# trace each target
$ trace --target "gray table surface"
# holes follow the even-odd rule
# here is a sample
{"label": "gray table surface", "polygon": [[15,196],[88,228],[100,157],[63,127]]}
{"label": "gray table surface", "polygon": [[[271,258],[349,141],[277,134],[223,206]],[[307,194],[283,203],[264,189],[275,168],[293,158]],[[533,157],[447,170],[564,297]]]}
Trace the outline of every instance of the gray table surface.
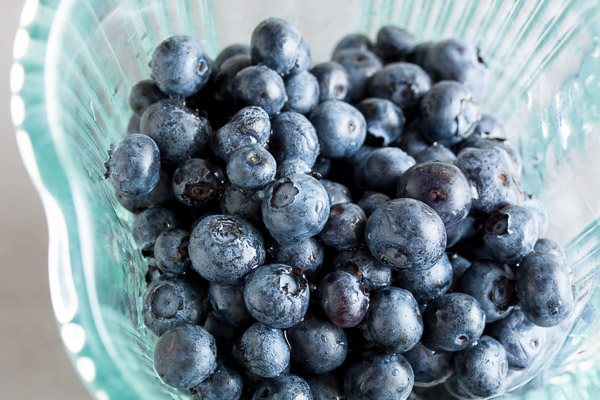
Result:
{"label": "gray table surface", "polygon": [[50,302],[47,273],[47,227],[41,203],[22,164],[17,148],[11,120],[9,107],[10,95],[9,74],[11,69],[13,41],[24,0],[2,0],[0,19],[0,181],[0,263],[2,270],[0,283],[0,397],[6,399],[26,399],[65,400],[90,398],[70,364],[59,337]]}

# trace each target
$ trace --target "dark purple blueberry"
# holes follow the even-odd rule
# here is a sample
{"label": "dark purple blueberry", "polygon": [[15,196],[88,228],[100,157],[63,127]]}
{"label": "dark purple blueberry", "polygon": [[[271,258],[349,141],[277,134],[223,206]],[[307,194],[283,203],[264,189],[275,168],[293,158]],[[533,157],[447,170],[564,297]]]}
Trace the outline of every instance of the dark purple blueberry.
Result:
{"label": "dark purple blueberry", "polygon": [[224,48],[213,62],[212,65],[213,70],[218,71],[223,63],[229,59],[235,56],[240,55],[250,55],[250,47],[245,44],[233,44]]}
{"label": "dark purple blueberry", "polygon": [[217,366],[214,372],[206,380],[195,386],[192,390],[195,393],[194,400],[239,400],[243,393],[243,381],[242,377],[232,364],[227,359],[222,356],[217,356]]}
{"label": "dark purple blueberry", "polygon": [[425,304],[431,300],[444,294],[449,290],[452,284],[453,269],[447,256],[444,254],[432,267],[426,270],[420,270],[406,269],[394,271],[394,284],[411,292],[415,299],[421,304]]}
{"label": "dark purple blueberry", "polygon": [[491,213],[484,227],[483,234],[483,240],[487,253],[492,257],[500,262],[515,264],[523,257],[532,252],[535,244],[538,238],[538,225],[532,213],[524,207],[513,205],[507,205]]}
{"label": "dark purple blueberry", "polygon": [[399,178],[411,167],[415,165],[415,160],[399,148],[391,147],[385,147],[383,148],[378,148],[364,156],[355,166],[354,171],[354,176],[357,186],[362,189],[376,191],[392,195],[395,193]]}
{"label": "dark purple blueberry", "polygon": [[300,159],[296,158],[292,158],[284,161],[277,166],[277,170],[275,178],[279,180],[280,179],[294,175],[299,174],[311,175],[312,170],[306,163]]}
{"label": "dark purple blueberry", "polygon": [[392,273],[390,269],[373,258],[367,248],[361,248],[357,250],[339,252],[331,263],[332,270],[338,270],[347,272],[360,278],[369,292],[373,292],[391,285]]}
{"label": "dark purple blueberry", "polygon": [[309,278],[311,277],[320,269],[324,259],[324,249],[322,244],[314,238],[307,238],[309,239],[300,240],[292,243],[284,244],[274,241],[271,246],[267,249],[268,257],[270,263],[276,263],[288,265],[302,269],[303,273]]}
{"label": "dark purple blueberry", "polygon": [[148,193],[144,195],[136,196],[128,195],[117,190],[115,192],[117,199],[122,206],[133,213],[138,213],[146,209],[153,207],[165,206],[169,202],[174,199],[171,182],[171,176],[165,168],[161,168],[158,182],[154,188]]}
{"label": "dark purple blueberry", "polygon": [[314,400],[309,386],[304,379],[298,376],[290,374],[282,374],[282,375],[263,381],[254,394],[251,400],[261,400],[265,399],[282,400]]}
{"label": "dark purple blueberry", "polygon": [[347,203],[352,202],[352,198],[350,190],[343,184],[325,179],[319,180],[326,190],[330,201],[330,206],[333,206],[337,204]]}
{"label": "dark purple blueberry", "polygon": [[363,319],[367,312],[369,304],[369,295],[367,289],[358,277],[343,271],[335,271],[326,275],[319,284],[318,293],[323,310],[329,319],[335,324],[344,328],[352,327],[358,325]]}
{"label": "dark purple blueberry", "polygon": [[403,29],[398,28],[394,26],[384,26],[378,31],[376,44],[375,45],[375,52],[382,60],[385,64],[394,62],[405,61],[409,55],[413,52],[417,43],[413,35]]}
{"label": "dark purple blueberry", "polygon": [[302,38],[301,33],[293,26],[283,19],[270,17],[264,20],[258,24],[252,33],[250,46],[250,50],[253,63],[267,66],[279,74],[284,75],[288,73],[295,67],[299,57]]}
{"label": "dark purple blueberry", "polygon": [[309,168],[313,166],[319,153],[320,149],[318,138],[315,129],[309,120],[304,116],[296,112],[283,112],[272,118],[272,135],[269,148],[278,164],[290,159],[299,159],[305,162]]}
{"label": "dark purple blueberry", "polygon": [[333,51],[332,56],[335,56],[339,51],[347,49],[359,49],[363,50],[372,51],[373,49],[373,45],[370,39],[366,36],[362,34],[354,33],[345,36],[337,43]]}
{"label": "dark purple blueberry", "polygon": [[261,107],[265,112],[271,116],[280,111],[287,100],[287,97],[283,80],[275,71],[265,66],[259,65],[247,67],[238,72],[232,82],[231,90],[238,105],[243,107],[248,106],[254,106]]}
{"label": "dark purple blueberry", "polygon": [[290,360],[290,349],[283,332],[279,329],[272,329],[257,322],[248,328],[241,337],[238,343],[241,356],[244,367],[250,372],[264,378],[274,377],[283,372],[288,365]]}
{"label": "dark purple blueberry", "polygon": [[129,104],[135,115],[141,117],[147,108],[151,105],[168,97],[156,86],[153,80],[145,80],[139,82],[132,87],[128,100]]}
{"label": "dark purple blueberry", "polygon": [[311,375],[307,376],[306,380],[313,394],[313,400],[342,400],[346,398],[344,394],[343,383],[343,376],[340,376],[339,372],[332,372],[327,374]]}
{"label": "dark purple blueberry", "polygon": [[365,191],[362,199],[357,203],[363,210],[368,218],[376,208],[390,200],[390,197],[382,193],[369,191]]}
{"label": "dark purple blueberry", "polygon": [[456,380],[461,387],[469,394],[475,397],[488,397],[498,393],[500,390],[508,372],[508,363],[505,349],[498,341],[491,337],[483,335],[475,345],[458,353],[454,359]]}
{"label": "dark purple blueberry", "polygon": [[434,143],[421,151],[414,155],[415,161],[418,163],[422,163],[426,162],[435,161],[451,164],[456,160],[456,155],[449,149],[442,144]]}
{"label": "dark purple blueberry", "polygon": [[353,102],[359,101],[365,97],[368,81],[376,72],[382,68],[381,60],[374,54],[368,50],[358,49],[351,49],[339,50],[333,57],[333,61],[338,63],[346,69],[350,83],[350,91],[349,100]]}
{"label": "dark purple blueberry", "polygon": [[226,167],[226,172],[230,183],[242,190],[245,190],[250,192],[264,188],[267,185],[274,179],[276,171],[276,162],[273,156],[260,145],[256,144],[240,148],[232,152]]}
{"label": "dark purple blueberry", "polygon": [[409,396],[412,390],[414,382],[414,375],[411,366],[403,356],[395,354],[372,354],[362,359],[358,362],[350,367],[346,373],[344,383],[344,387],[346,395],[349,400],[391,399],[398,400],[406,400]]}
{"label": "dark purple blueberry", "polygon": [[213,311],[219,320],[234,328],[247,327],[254,321],[247,309],[244,300],[244,285],[223,285],[211,282],[208,291],[209,298]]}
{"label": "dark purple blueberry", "polygon": [[534,247],[534,251],[538,253],[551,253],[560,258],[566,261],[566,254],[564,249],[557,243],[552,240],[545,238],[541,238],[536,241]]}
{"label": "dark purple blueberry", "polygon": [[457,253],[448,253],[448,257],[453,269],[453,286],[457,281],[468,269],[472,265],[471,261]]}
{"label": "dark purple blueberry", "polygon": [[428,348],[420,342],[408,352],[402,354],[412,367],[414,374],[414,385],[420,387],[431,387],[442,383],[448,379],[453,373],[453,365],[452,360],[454,353],[445,351],[435,351]]}
{"label": "dark purple blueberry", "polygon": [[154,207],[143,211],[135,216],[131,227],[131,231],[138,247],[144,256],[152,256],[156,240],[162,232],[170,228],[177,228],[181,225],[173,212],[164,208]]}
{"label": "dark purple blueberry", "polygon": [[284,79],[284,82],[288,99],[283,108],[286,111],[293,111],[302,114],[309,114],[319,102],[320,92],[319,82],[314,75],[307,71],[303,71],[289,76]]}
{"label": "dark purple blueberry", "polygon": [[427,149],[430,145],[421,135],[416,127],[416,122],[407,126],[405,130],[398,140],[393,144],[398,147],[413,157],[417,156],[420,152]]}
{"label": "dark purple blueberry", "polygon": [[238,72],[252,65],[252,64],[249,54],[239,54],[229,58],[223,62],[217,71],[213,79],[214,92],[213,95],[214,100],[218,106],[228,110],[233,107],[234,98],[234,94],[232,90],[232,86],[234,79]]}
{"label": "dark purple blueberry", "polygon": [[174,228],[163,231],[157,238],[154,246],[154,256],[156,260],[157,267],[164,273],[176,275],[180,275],[187,271],[191,266],[191,262],[189,258],[188,250],[189,238],[189,233],[185,230],[177,228]]}
{"label": "dark purple blueberry", "polygon": [[367,134],[366,143],[375,146],[387,146],[396,141],[403,132],[405,123],[405,118],[401,109],[389,100],[374,98],[367,98],[358,103],[357,108],[363,115],[367,123]]}
{"label": "dark purple blueberry", "polygon": [[320,240],[326,245],[334,248],[339,251],[347,250],[356,247],[361,240],[367,219],[366,215],[362,209],[357,205],[353,203],[343,203],[331,206],[327,222],[319,235]]}
{"label": "dark purple blueberry", "polygon": [[173,191],[178,201],[190,207],[204,207],[214,202],[218,199],[224,188],[225,184],[225,177],[220,167],[213,163],[204,159],[195,158],[182,162],[173,175],[172,182]]}
{"label": "dark purple blueberry", "polygon": [[234,215],[244,219],[251,223],[256,227],[262,226],[261,205],[263,199],[266,191],[262,190],[250,193],[245,192],[236,188],[232,184],[227,184],[220,200],[221,209],[224,214]]}
{"label": "dark purple blueberry", "polygon": [[330,100],[346,100],[349,98],[351,89],[348,73],[343,66],[336,62],[325,62],[315,65],[310,71],[317,79],[319,86],[319,103],[320,103]]}

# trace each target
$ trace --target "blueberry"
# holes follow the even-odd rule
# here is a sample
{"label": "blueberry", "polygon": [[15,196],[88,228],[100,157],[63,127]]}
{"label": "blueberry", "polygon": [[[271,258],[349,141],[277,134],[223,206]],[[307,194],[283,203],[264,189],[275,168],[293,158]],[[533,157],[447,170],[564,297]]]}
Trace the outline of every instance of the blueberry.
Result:
{"label": "blueberry", "polygon": [[279,179],[268,189],[262,204],[263,222],[273,238],[282,243],[288,243],[309,238],[319,233],[326,224],[329,212],[329,200],[325,188],[315,179],[307,175],[295,174]]}
{"label": "blueberry", "polygon": [[198,92],[205,86],[211,74],[211,67],[209,59],[202,45],[197,39],[186,36],[172,36],[161,43],[154,52],[150,64],[152,71],[152,78],[160,89],[166,94],[173,97],[189,97]]}
{"label": "blueberry", "polygon": [[184,277],[178,277],[162,276],[153,281],[147,288],[143,298],[143,316],[145,325],[154,333],[159,336],[168,330],[176,326],[184,324],[202,325],[206,319],[209,309],[206,299],[206,293],[202,286],[196,284]]}
{"label": "blueberry", "polygon": [[349,100],[355,102],[365,97],[368,81],[376,72],[382,68],[382,63],[376,55],[369,51],[355,48],[356,49],[349,49],[341,50],[335,53],[333,60],[343,66],[347,71],[350,84],[350,89]]}
{"label": "blueberry", "polygon": [[463,173],[455,165],[438,162],[427,162],[415,165],[404,172],[398,181],[397,188],[397,196],[420,200],[435,210],[442,220],[446,228],[452,227],[463,221],[467,216],[471,208],[472,189]]}
{"label": "blueberry", "polygon": [[295,158],[304,161],[308,167],[313,167],[320,150],[318,139],[315,129],[308,119],[301,114],[294,112],[283,112],[276,116],[272,120],[272,136],[270,146],[270,150],[274,156],[278,164],[280,164],[287,160]]}
{"label": "blueberry", "polygon": [[219,70],[224,62],[233,57],[239,55],[250,55],[250,47],[245,44],[233,44],[224,48],[219,54],[216,59],[212,62],[212,66],[213,70],[219,71]]}
{"label": "blueberry", "polygon": [[189,254],[194,270],[209,281],[229,285],[241,283],[245,275],[253,269],[263,264],[265,260],[265,251],[262,236],[255,228],[246,221],[238,217],[222,215],[213,215],[205,218],[196,225],[191,234],[189,246]]}
{"label": "blueberry", "polygon": [[473,347],[463,350],[457,354],[454,360],[455,368],[455,373],[458,384],[469,394],[476,397],[488,397],[498,393],[506,377],[508,370],[508,363],[505,349],[498,341],[489,336],[483,335]]}
{"label": "blueberry", "polygon": [[471,135],[453,147],[454,153],[459,154],[464,149],[468,147],[483,149],[497,148],[504,151],[502,154],[506,159],[515,177],[519,178],[522,173],[522,159],[517,149],[508,140],[502,139],[486,139],[472,133]]}
{"label": "blueberry", "polygon": [[419,66],[411,63],[398,62],[389,64],[374,74],[369,83],[368,88],[368,92],[369,96],[387,99],[392,101],[401,108],[406,115],[413,115],[417,106],[421,98],[431,87],[431,79],[427,73]]}
{"label": "blueberry", "polygon": [[247,67],[237,73],[232,83],[232,92],[238,105],[243,106],[254,106],[261,107],[268,115],[273,115],[280,111],[287,100],[284,82],[280,76],[273,70],[267,67],[259,65]]}
{"label": "blueberry", "polygon": [[282,75],[286,74],[294,68],[298,60],[299,54],[300,44],[302,37],[299,31],[285,20],[271,17],[260,22],[252,33],[250,46],[252,60],[254,64],[262,64]]}
{"label": "blueberry", "polygon": [[332,56],[334,57],[339,52],[343,50],[350,49],[357,49],[369,51],[373,51],[373,45],[370,39],[366,36],[362,34],[355,33],[353,34],[349,34],[343,37],[336,45],[333,51]]}
{"label": "blueberry", "polygon": [[475,46],[458,39],[452,39],[439,42],[431,46],[424,61],[426,68],[431,74],[436,81],[451,80],[460,82],[467,86],[476,99],[482,99],[485,94],[488,76],[488,71],[480,56],[479,51]]}
{"label": "blueberry", "polygon": [[312,171],[308,164],[300,159],[296,158],[292,158],[286,160],[278,165],[276,174],[275,178],[280,179],[294,175],[299,174],[304,174],[312,176]]}
{"label": "blueberry", "polygon": [[173,175],[172,181],[173,191],[178,201],[190,207],[203,207],[218,199],[225,186],[225,178],[221,168],[209,161],[204,159],[195,158],[182,162]]}
{"label": "blueberry", "polygon": [[270,264],[257,268],[248,275],[244,288],[244,299],[247,309],[254,318],[261,323],[272,328],[284,329],[294,326],[302,320],[308,308],[310,292],[308,286],[308,282],[301,269],[281,264]]}
{"label": "blueberry", "polygon": [[449,293],[436,298],[428,305],[423,314],[424,325],[423,344],[433,350],[457,351],[465,349],[477,341],[483,332],[486,320],[484,311],[476,300],[472,296],[461,293]]}
{"label": "blueberry", "polygon": [[474,128],[473,135],[478,136],[485,139],[498,139],[502,140],[506,139],[506,134],[503,126],[495,119],[491,116],[487,114],[482,114],[480,120],[475,123]]}
{"label": "blueberry", "polygon": [[165,383],[176,388],[190,388],[199,384],[211,375],[217,367],[216,354],[217,350],[215,340],[204,328],[196,325],[181,325],[173,328],[163,334],[156,344],[154,352],[154,365],[158,374]]}
{"label": "blueberry", "polygon": [[411,199],[394,199],[377,208],[368,219],[365,229],[365,237],[366,243],[373,256],[388,266],[395,269],[410,268],[417,270],[422,270],[430,268],[443,256],[446,245],[446,234],[442,220],[429,206],[417,200]]}
{"label": "blueberry", "polygon": [[209,312],[209,313],[205,323],[203,326],[215,339],[219,352],[228,354],[230,351],[238,335],[236,329],[224,323],[216,317],[213,311]]}
{"label": "blueberry", "polygon": [[335,257],[331,263],[332,270],[338,270],[347,272],[361,279],[367,290],[371,292],[387,287],[391,285],[392,275],[391,270],[372,257],[368,250],[364,248],[361,248],[356,250],[339,252]]}
{"label": "blueberry", "polygon": [[179,275],[187,271],[191,266],[191,262],[188,253],[189,233],[183,229],[175,228],[163,231],[157,238],[154,247],[154,256],[156,260],[157,267],[164,273]]}
{"label": "blueberry", "polygon": [[161,159],[173,164],[177,164],[196,155],[202,154],[207,148],[211,133],[211,127],[207,118],[186,107],[182,101],[176,100],[162,100],[150,106],[143,115],[140,124],[141,132],[151,137],[156,143],[160,151]]}
{"label": "blueberry", "polygon": [[334,248],[339,251],[347,250],[356,247],[362,238],[362,236],[367,219],[366,215],[362,209],[357,205],[353,203],[343,203],[331,206],[328,220],[322,231],[320,232],[319,237],[324,244]]}
{"label": "blueberry", "polygon": [[257,389],[252,398],[252,400],[270,399],[275,400],[314,400],[309,386],[306,381],[298,376],[290,374],[284,374],[273,378],[265,380]]}
{"label": "blueberry", "polygon": [[557,325],[570,316],[574,306],[574,291],[572,285],[572,279],[564,260],[550,253],[532,253],[524,257],[517,269],[516,280],[516,290],[522,310],[526,317],[538,326],[549,327]]}
{"label": "blueberry", "polygon": [[322,156],[318,156],[313,167],[313,172],[318,173],[322,176],[326,178],[329,173],[331,169],[332,161],[331,159],[326,158]]}
{"label": "blueberry", "polygon": [[405,122],[405,118],[401,109],[389,100],[374,98],[368,98],[363,100],[357,105],[357,109],[362,113],[365,118],[367,125],[367,134],[366,143],[377,146],[388,146],[399,138],[404,129]]}
{"label": "blueberry", "polygon": [[452,283],[453,271],[452,266],[445,253],[432,267],[426,270],[419,270],[407,269],[394,271],[394,284],[411,292],[414,297],[420,304],[424,304],[431,300],[444,294],[450,289]]}
{"label": "blueberry", "polygon": [[345,186],[343,184],[325,179],[321,179],[320,182],[324,187],[326,189],[331,206],[338,204],[347,203],[352,202],[352,198],[350,190]]}
{"label": "blueberry", "polygon": [[415,160],[399,148],[390,147],[376,149],[365,156],[355,165],[354,172],[355,181],[358,187],[367,190],[377,191],[388,194],[392,194],[395,192],[398,180],[407,170],[415,164]]}
{"label": "blueberry", "polygon": [[307,376],[306,380],[310,387],[314,400],[340,400],[345,399],[343,385],[343,377],[341,377],[339,373],[332,372],[324,374]]}
{"label": "blueberry", "polygon": [[221,321],[234,328],[246,327],[254,321],[246,308],[243,295],[244,289],[244,285],[223,285],[212,282],[211,281],[208,292],[210,303],[215,314]]}
{"label": "blueberry", "polygon": [[513,205],[508,205],[492,212],[486,222],[483,233],[483,240],[485,248],[489,255],[501,262],[512,264],[516,263],[523,257],[532,252],[535,244],[538,238],[538,226],[535,219],[530,211],[524,207]]}
{"label": "blueberry", "polygon": [[427,149],[431,145],[423,139],[416,126],[418,124],[414,123],[407,126],[406,129],[400,137],[395,143],[396,146],[400,148],[408,154],[414,157],[422,151]]}
{"label": "blueberry", "polygon": [[351,89],[349,77],[347,72],[343,66],[336,62],[326,62],[315,65],[310,71],[316,78],[319,84],[319,102],[321,103],[330,100],[346,100],[349,98]]}
{"label": "blueberry", "polygon": [[480,117],[480,113],[469,90],[463,84],[453,81],[440,81],[433,85],[423,97],[420,104],[420,117],[419,128],[423,137],[431,142],[437,142],[448,146],[456,144],[473,133],[474,125]]}
{"label": "blueberry", "polygon": [[225,188],[220,200],[221,209],[224,214],[227,214],[237,216],[246,220],[256,227],[260,227],[262,224],[261,209],[261,204],[265,194],[265,190],[260,190],[253,193],[247,193],[234,187],[233,185],[229,184]]}
{"label": "blueberry", "polygon": [[412,368],[405,358],[400,355],[394,354],[374,354],[366,357],[350,367],[346,373],[344,383],[345,392],[349,400],[369,400],[373,399],[390,400],[404,400],[408,398],[413,388],[414,378]]}
{"label": "blueberry", "polygon": [[222,356],[217,356],[217,365],[215,371],[211,374],[209,378],[199,384],[192,389],[196,394],[193,400],[238,400],[242,396],[243,390],[243,383],[242,376],[238,373],[233,365],[226,359]]}
{"label": "blueberry", "polygon": [[218,106],[228,109],[232,107],[234,100],[234,94],[232,88],[233,82],[238,72],[252,65],[252,63],[249,55],[245,54],[239,54],[224,60],[214,77],[213,82],[214,89],[213,96]]}
{"label": "blueberry", "polygon": [[171,181],[171,175],[167,172],[165,168],[160,168],[159,179],[155,187],[147,194],[138,196],[134,196],[123,193],[117,190],[115,193],[120,204],[128,210],[134,213],[138,213],[146,209],[153,207],[164,206],[170,202],[173,198],[173,195]]}
{"label": "blueberry", "polygon": [[434,143],[421,151],[414,155],[415,161],[418,163],[422,163],[430,161],[435,161],[447,163],[452,164],[456,159],[456,155],[449,149],[442,144]]}
{"label": "blueberry", "polygon": [[308,44],[302,36],[298,48],[298,57],[296,63],[294,67],[289,74],[298,74],[309,70],[312,65],[312,60],[310,50]]}
{"label": "blueberry", "polygon": [[365,191],[362,199],[357,203],[363,210],[367,216],[370,216],[373,211],[379,206],[385,203],[391,199],[388,196],[382,193],[375,192],[369,191]]}
{"label": "blueberry", "polygon": [[143,255],[148,256],[152,256],[156,240],[162,232],[170,228],[178,228],[180,224],[173,212],[164,208],[154,207],[143,211],[135,216],[131,229],[134,239]]}
{"label": "blueberry", "polygon": [[488,148],[484,149],[472,148],[466,148],[459,153],[455,164],[463,173],[467,179],[474,187],[477,193],[472,200],[472,208],[476,211],[484,213],[490,213],[495,209],[508,204],[513,204],[520,205],[522,201],[522,195],[519,183],[514,175],[506,152],[497,148]]}
{"label": "blueberry", "polygon": [[425,61],[430,48],[436,43],[432,42],[423,42],[416,45],[408,56],[407,59],[408,62],[416,64],[424,68],[426,67]]}
{"label": "blueberry", "polygon": [[372,294],[368,313],[363,323],[366,338],[376,344],[385,351],[393,353],[404,353],[416,345],[420,339],[423,332],[423,323],[417,302],[409,291],[395,287],[387,287]]}
{"label": "blueberry", "polygon": [[152,80],[145,80],[139,82],[132,87],[128,100],[129,104],[135,115],[141,117],[147,108],[151,105],[167,97],[156,85]]}
{"label": "blueberry", "polygon": [[289,363],[290,359],[290,350],[283,333],[280,329],[272,329],[257,322],[248,328],[242,336],[239,342],[239,346],[245,368],[252,373],[267,378],[276,376],[283,372]]}
{"label": "blueberry", "polygon": [[334,159],[340,159],[349,157],[359,149],[365,141],[366,135],[366,122],[362,114],[355,108],[349,104],[341,101],[330,100],[322,103],[314,109],[310,116],[310,120],[316,130],[320,144],[321,154],[326,157]]}
{"label": "blueberry", "polygon": [[457,289],[462,292],[470,295],[478,301],[486,316],[486,322],[493,322],[505,317],[509,314],[516,302],[514,291],[515,278],[511,269],[505,265],[500,265],[490,261],[484,260],[476,260],[472,264],[463,274],[458,281]]}
{"label": "blueberry", "polygon": [[324,276],[321,281],[318,288],[318,293],[323,310],[329,319],[335,324],[344,328],[352,327],[358,325],[364,318],[369,306],[369,294],[364,285],[358,277],[343,271],[334,271]]}
{"label": "blueberry", "polygon": [[264,187],[274,179],[276,171],[276,162],[272,155],[260,145],[256,144],[243,147],[236,150],[232,153],[227,164],[227,175],[231,184],[243,190],[251,191],[260,189]]}
{"label": "blueberry", "polygon": [[471,267],[472,263],[466,258],[457,253],[451,253],[448,257],[453,269],[453,286],[457,282],[460,277]]}
{"label": "blueberry", "polygon": [[539,238],[536,242],[534,246],[534,251],[538,253],[551,253],[563,260],[566,261],[566,255],[564,249],[560,245],[553,241],[549,239],[543,238]]}
{"label": "blueberry", "polygon": [[487,326],[486,333],[497,340],[502,344],[506,351],[508,363],[511,368],[518,369],[524,369],[533,365],[544,353],[547,343],[547,329],[537,326],[526,318],[525,314],[520,309],[515,308],[507,317]]}
{"label": "blueberry", "polygon": [[319,102],[320,92],[319,83],[315,76],[307,71],[303,71],[287,77],[284,80],[285,87],[288,98],[283,109],[287,111],[293,111],[302,114],[309,114]]}
{"label": "blueberry", "polygon": [[453,365],[452,360],[454,353],[445,351],[435,351],[428,348],[420,342],[407,352],[402,354],[411,366],[414,373],[414,385],[420,387],[431,387],[442,383],[448,379],[453,373]]}
{"label": "blueberry", "polygon": [[416,41],[410,33],[403,29],[392,26],[384,26],[378,31],[376,44],[375,45],[375,53],[380,57],[383,62],[388,63],[403,61],[412,53],[416,45]]}
{"label": "blueberry", "polygon": [[346,358],[348,347],[346,335],[343,329],[326,320],[319,319],[309,314],[302,322],[287,330],[287,336],[291,349],[291,356],[292,362],[299,365],[306,371],[313,374],[320,374],[332,371],[342,365]]}
{"label": "blueberry", "polygon": [[230,121],[214,133],[211,140],[212,149],[215,155],[225,161],[228,161],[231,154],[236,149],[252,144],[266,145],[269,140],[271,132],[271,124],[268,114],[262,109],[258,107],[245,107],[235,114]]}
{"label": "blueberry", "polygon": [[152,139],[145,135],[141,134],[129,134],[120,142],[116,145],[112,145],[108,153],[109,159],[105,164],[107,170],[105,177],[109,179],[117,191],[126,195],[133,196],[140,196],[148,194],[157,186],[160,175],[160,154],[158,146]]}
{"label": "blueberry", "polygon": [[539,200],[535,198],[526,198],[523,202],[523,207],[530,211],[534,218],[538,227],[538,235],[541,236],[545,235],[548,227],[550,218],[547,210],[543,203]]}
{"label": "blueberry", "polygon": [[303,273],[309,278],[315,274],[320,268],[323,263],[324,257],[324,249],[322,243],[313,238],[306,239],[284,244],[274,241],[272,245],[268,248],[268,258],[271,263],[276,263],[288,265],[302,269]]}

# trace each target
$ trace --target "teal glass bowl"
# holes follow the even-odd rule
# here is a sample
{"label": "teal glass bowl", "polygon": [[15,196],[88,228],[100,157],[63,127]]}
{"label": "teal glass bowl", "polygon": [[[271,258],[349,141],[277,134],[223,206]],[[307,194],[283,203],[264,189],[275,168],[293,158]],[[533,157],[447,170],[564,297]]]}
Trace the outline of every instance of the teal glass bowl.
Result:
{"label": "teal glass bowl", "polygon": [[190,395],[164,387],[154,370],[152,360],[154,336],[144,327],[140,313],[146,266],[128,229],[132,216],[119,205],[108,182],[103,179],[106,150],[124,134],[131,114],[126,101],[130,88],[136,82],[149,76],[148,60],[158,42],[175,33],[200,37],[213,58],[224,45],[249,39],[253,26],[268,16],[284,17],[304,31],[316,61],[327,60],[336,41],[349,32],[360,31],[373,37],[379,26],[392,23],[413,31],[419,40],[461,37],[478,45],[491,70],[490,89],[482,104],[483,110],[498,117],[505,125],[509,136],[522,153],[524,164],[523,186],[545,203],[553,219],[547,236],[565,246],[576,284],[578,303],[572,318],[551,331],[553,339],[547,350],[547,360],[527,371],[511,374],[506,389],[524,386],[509,398],[534,399],[600,399],[599,348],[600,318],[594,318],[593,307],[599,308],[598,275],[600,240],[600,182],[600,4],[595,1],[517,1],[436,0],[426,1],[359,0],[264,0],[258,1],[198,0],[27,0],[16,37],[11,80],[13,118],[21,155],[43,201],[50,231],[49,248],[49,278],[58,327],[73,365],[92,396],[100,400],[186,398]]}

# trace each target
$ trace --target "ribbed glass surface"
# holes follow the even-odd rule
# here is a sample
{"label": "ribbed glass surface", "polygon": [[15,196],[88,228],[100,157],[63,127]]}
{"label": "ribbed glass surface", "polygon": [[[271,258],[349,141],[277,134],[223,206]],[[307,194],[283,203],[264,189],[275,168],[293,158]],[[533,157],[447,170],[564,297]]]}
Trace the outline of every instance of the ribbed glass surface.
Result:
{"label": "ribbed glass surface", "polygon": [[[156,376],[152,364],[153,335],[144,328],[140,315],[145,266],[127,227],[132,217],[117,203],[111,187],[103,178],[106,149],[124,134],[131,113],[126,102],[132,84],[149,76],[148,62],[155,45],[175,32],[193,35],[203,40],[212,57],[222,46],[238,41],[247,41],[254,26],[267,16],[284,16],[303,31],[317,62],[327,59],[336,41],[345,34],[357,30],[373,36],[381,25],[392,23],[408,28],[421,40],[460,37],[478,44],[493,76],[483,109],[499,117],[524,156],[524,187],[544,201],[553,219],[548,236],[567,246],[569,262],[577,283],[578,313],[553,332],[554,341],[548,351],[555,359],[551,367],[519,394],[525,399],[597,398],[600,388],[597,355],[599,323],[587,309],[582,319],[579,315],[589,299],[599,308],[598,288],[600,189],[596,172],[600,170],[600,6],[594,1],[427,1],[263,0],[259,1],[207,0],[28,0],[15,46],[15,66],[13,70],[13,117],[23,158],[43,200],[50,225],[49,277],[58,325],[73,363],[92,394],[99,399],[145,399],[186,398],[185,393],[168,390]],[[538,372],[539,367],[510,377],[509,386],[519,386]]]}

